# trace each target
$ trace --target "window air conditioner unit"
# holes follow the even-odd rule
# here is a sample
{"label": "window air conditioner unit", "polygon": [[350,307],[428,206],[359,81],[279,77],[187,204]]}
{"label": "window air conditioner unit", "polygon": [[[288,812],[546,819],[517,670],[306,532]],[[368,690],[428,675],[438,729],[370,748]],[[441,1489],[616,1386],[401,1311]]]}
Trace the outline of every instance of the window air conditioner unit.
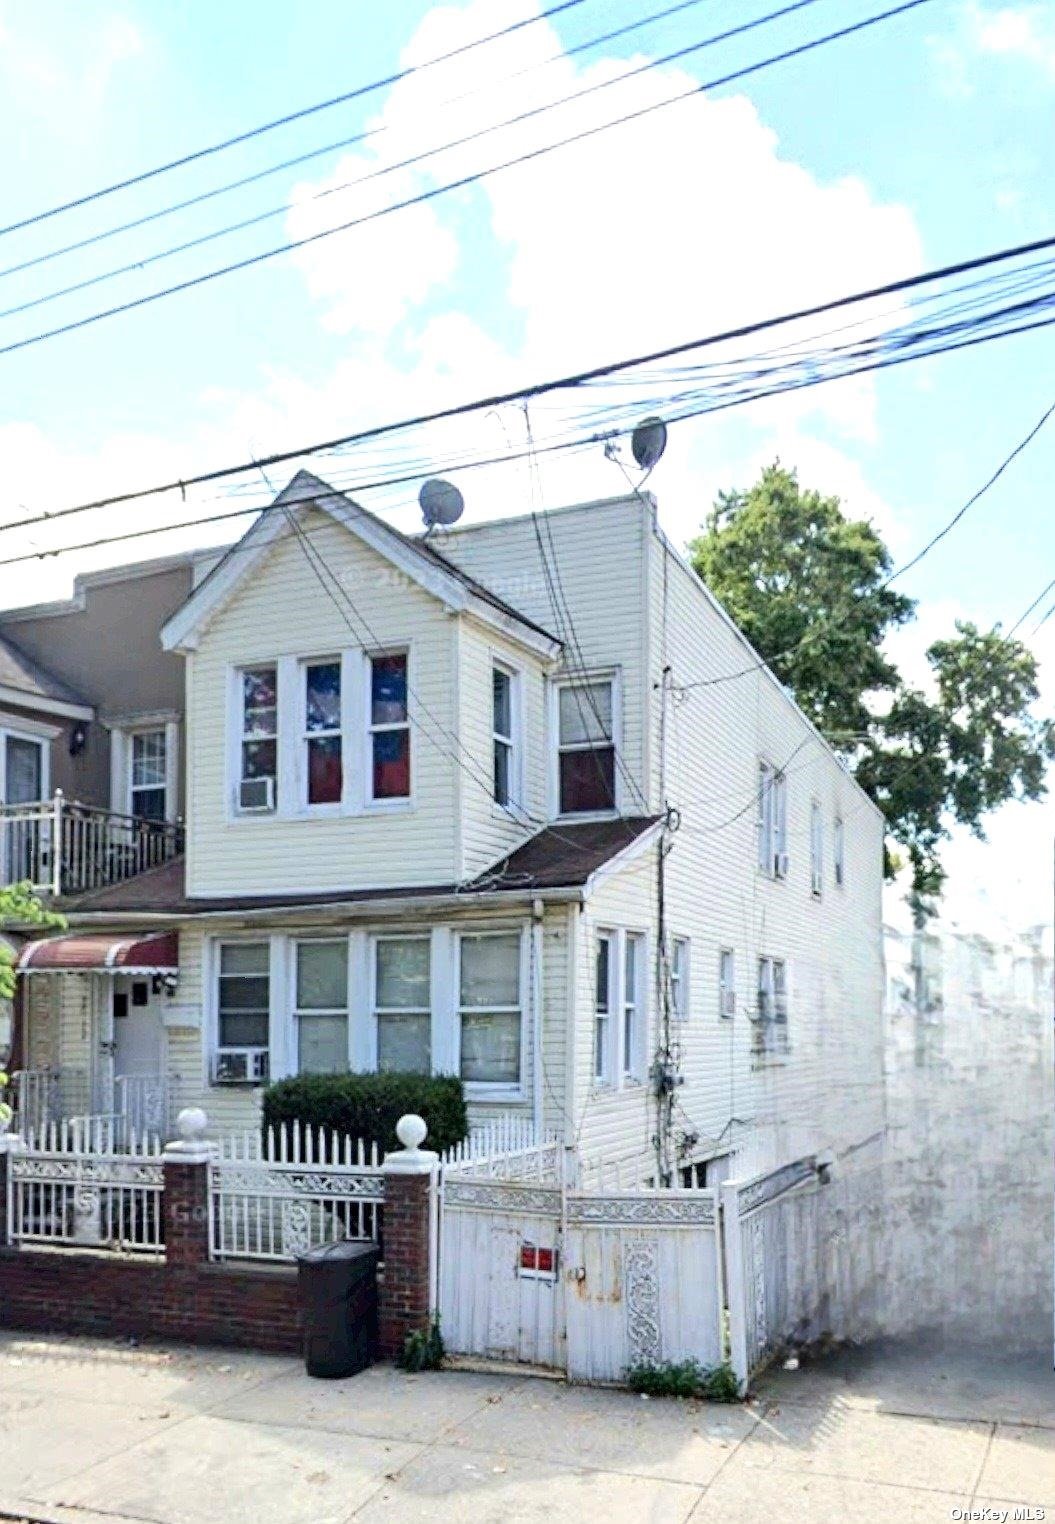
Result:
{"label": "window air conditioner unit", "polygon": [[721,1015],[724,1017],[734,1017],[736,1008],[736,990],[728,989],[722,992],[721,999]]}
{"label": "window air conditioner unit", "polygon": [[790,863],[789,856],[786,852],[775,854],[774,863],[774,876],[782,879],[788,876]]}
{"label": "window air conditioner unit", "polygon": [[268,1050],[264,1048],[224,1048],[217,1051],[214,1062],[213,1080],[214,1084],[259,1084],[267,1082],[269,1073]]}
{"label": "window air conditioner unit", "polygon": [[271,777],[241,780],[238,787],[238,808],[241,813],[256,813],[273,812],[275,807],[275,779]]}

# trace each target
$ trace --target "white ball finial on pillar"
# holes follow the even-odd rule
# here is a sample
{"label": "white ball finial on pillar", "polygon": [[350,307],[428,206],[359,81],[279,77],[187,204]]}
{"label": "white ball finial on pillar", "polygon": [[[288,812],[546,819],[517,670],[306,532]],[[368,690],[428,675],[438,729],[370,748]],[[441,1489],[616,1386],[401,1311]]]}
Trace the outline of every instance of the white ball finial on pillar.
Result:
{"label": "white ball finial on pillar", "polygon": [[427,1134],[427,1125],[423,1118],[415,1114],[405,1114],[396,1124],[396,1134],[404,1149],[418,1151]]}
{"label": "white ball finial on pillar", "polygon": [[387,1169],[408,1173],[427,1172],[438,1162],[438,1156],[435,1152],[421,1148],[428,1131],[427,1125],[423,1118],[415,1114],[406,1114],[400,1118],[396,1125],[396,1135],[402,1146],[399,1150],[386,1154],[383,1166]]}
{"label": "white ball finial on pillar", "polygon": [[208,1121],[205,1111],[198,1107],[189,1107],[181,1110],[178,1114],[176,1120],[177,1139],[166,1144],[164,1152],[166,1156],[191,1160],[199,1160],[211,1157],[214,1147],[205,1137]]}

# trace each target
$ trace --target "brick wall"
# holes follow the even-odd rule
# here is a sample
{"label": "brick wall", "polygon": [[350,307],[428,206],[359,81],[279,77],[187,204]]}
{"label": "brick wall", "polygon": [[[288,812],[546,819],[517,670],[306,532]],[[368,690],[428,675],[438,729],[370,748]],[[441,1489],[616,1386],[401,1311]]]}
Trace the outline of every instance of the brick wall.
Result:
{"label": "brick wall", "polygon": [[428,1329],[430,1320],[429,1225],[431,1178],[429,1174],[386,1172],[384,1219],[385,1271],[380,1295],[379,1318],[380,1349],[383,1356],[394,1357],[401,1351],[408,1332]]}

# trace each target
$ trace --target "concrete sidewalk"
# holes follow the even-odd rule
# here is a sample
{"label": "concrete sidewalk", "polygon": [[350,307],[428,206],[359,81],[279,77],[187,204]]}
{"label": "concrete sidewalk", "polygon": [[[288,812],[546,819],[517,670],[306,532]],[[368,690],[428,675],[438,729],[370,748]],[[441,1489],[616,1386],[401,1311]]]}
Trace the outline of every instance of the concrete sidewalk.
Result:
{"label": "concrete sidewalk", "polygon": [[739,1521],[949,1520],[961,1509],[1055,1508],[1055,1380],[1046,1365],[1008,1367],[917,1349],[877,1349],[774,1375],[746,1407],[652,1400],[525,1377],[455,1371],[407,1376],[385,1365],[337,1384],[309,1380],[294,1360],[212,1351],[134,1348],[109,1342],[0,1334],[0,1516],[83,1524],[148,1521],[152,1524],[336,1524],[345,1520],[560,1520]]}

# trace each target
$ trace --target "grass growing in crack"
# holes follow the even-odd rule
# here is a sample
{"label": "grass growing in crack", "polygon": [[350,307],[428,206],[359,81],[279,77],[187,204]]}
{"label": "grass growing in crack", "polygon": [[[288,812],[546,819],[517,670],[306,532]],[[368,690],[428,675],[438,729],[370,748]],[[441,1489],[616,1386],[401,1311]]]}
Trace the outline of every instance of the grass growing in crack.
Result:
{"label": "grass growing in crack", "polygon": [[400,1369],[410,1372],[439,1369],[443,1361],[445,1349],[437,1320],[428,1330],[414,1330],[406,1336],[402,1350],[395,1360]]}
{"label": "grass growing in crack", "polygon": [[681,1362],[643,1363],[632,1366],[627,1370],[626,1381],[631,1390],[648,1396],[694,1398],[718,1402],[738,1402],[741,1398],[739,1382],[730,1366],[726,1363],[713,1367],[706,1367],[691,1359]]}

